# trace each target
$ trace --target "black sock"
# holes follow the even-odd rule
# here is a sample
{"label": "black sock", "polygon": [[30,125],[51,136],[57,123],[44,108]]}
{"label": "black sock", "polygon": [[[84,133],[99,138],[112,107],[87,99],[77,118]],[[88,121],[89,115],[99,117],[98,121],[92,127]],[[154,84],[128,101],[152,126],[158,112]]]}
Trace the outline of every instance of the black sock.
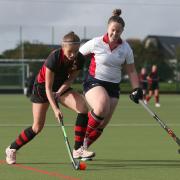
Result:
{"label": "black sock", "polygon": [[10,149],[14,149],[18,150],[19,149],[24,145],[33,139],[36,135],[37,134],[33,132],[32,127],[30,127],[26,129],[20,133],[20,134],[14,142],[10,145]]}
{"label": "black sock", "polygon": [[88,120],[88,115],[86,114],[79,113],[77,117],[75,128],[75,142],[74,149],[76,150],[78,149],[83,145],[84,139],[86,132]]}

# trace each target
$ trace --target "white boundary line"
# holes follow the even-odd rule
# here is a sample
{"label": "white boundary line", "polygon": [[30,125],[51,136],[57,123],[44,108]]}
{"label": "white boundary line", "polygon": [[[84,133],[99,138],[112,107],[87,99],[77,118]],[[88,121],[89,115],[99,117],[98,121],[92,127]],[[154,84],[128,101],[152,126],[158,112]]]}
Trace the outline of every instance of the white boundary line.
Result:
{"label": "white boundary line", "polygon": [[[129,124],[131,123],[123,123],[121,124],[109,124],[108,127],[154,127],[159,126],[159,125],[155,123],[149,124],[135,123]],[[0,127],[21,127],[32,126],[32,124],[0,124]],[[59,125],[53,124],[46,124],[45,127],[56,127]],[[172,124],[167,124],[167,126],[180,126],[180,124],[178,123],[170,123]],[[75,125],[73,124],[65,124],[65,126],[69,127],[73,127]]]}

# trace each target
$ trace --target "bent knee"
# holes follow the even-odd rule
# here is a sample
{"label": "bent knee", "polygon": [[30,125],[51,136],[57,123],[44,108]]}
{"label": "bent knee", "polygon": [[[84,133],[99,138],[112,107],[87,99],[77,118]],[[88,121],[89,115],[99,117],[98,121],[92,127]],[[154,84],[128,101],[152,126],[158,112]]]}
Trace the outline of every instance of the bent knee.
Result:
{"label": "bent knee", "polygon": [[39,124],[33,124],[32,128],[33,132],[37,134],[41,132],[44,126],[45,125]]}
{"label": "bent knee", "polygon": [[94,108],[93,109],[94,113],[99,116],[101,117],[105,117],[109,114],[110,110],[110,107],[107,105],[108,106],[104,105],[105,106],[101,105],[103,106],[100,105],[98,106],[97,106]]}

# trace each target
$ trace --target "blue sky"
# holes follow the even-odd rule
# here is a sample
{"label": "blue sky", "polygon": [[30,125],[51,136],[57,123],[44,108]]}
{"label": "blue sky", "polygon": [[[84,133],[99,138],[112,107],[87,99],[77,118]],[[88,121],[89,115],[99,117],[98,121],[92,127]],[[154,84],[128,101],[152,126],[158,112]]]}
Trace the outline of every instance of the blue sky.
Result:
{"label": "blue sky", "polygon": [[111,14],[114,8],[122,8],[122,17],[124,18],[126,25],[123,35],[123,39],[132,38],[137,38],[142,39],[148,35],[157,35],[180,36],[180,25],[179,21],[180,13],[180,0],[100,0],[24,0],[0,0],[0,53],[6,49],[13,48],[20,40],[20,34],[19,27],[22,26],[22,36],[24,40],[28,40],[32,42],[38,41],[46,43],[53,43],[58,44],[64,34],[72,30],[76,32],[81,38],[85,37],[90,38],[104,34],[106,31],[107,21]]}

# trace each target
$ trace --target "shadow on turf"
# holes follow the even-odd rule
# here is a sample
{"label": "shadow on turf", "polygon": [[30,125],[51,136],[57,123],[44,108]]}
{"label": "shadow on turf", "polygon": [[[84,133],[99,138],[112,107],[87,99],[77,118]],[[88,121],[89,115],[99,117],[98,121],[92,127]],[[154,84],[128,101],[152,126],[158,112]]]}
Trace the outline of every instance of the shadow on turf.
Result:
{"label": "shadow on turf", "polygon": [[89,167],[93,167],[88,169],[94,170],[98,170],[113,169],[138,169],[153,168],[180,168],[180,160],[127,160],[109,159],[98,159],[94,161],[93,162],[93,163],[88,164]]}
{"label": "shadow on turf", "polygon": [[[91,162],[87,162],[88,164],[88,171],[95,171],[106,170],[113,169],[111,170],[129,169],[137,169],[156,168],[180,168],[180,160],[127,160],[109,159],[96,159]],[[17,164],[26,165],[68,165],[69,163],[51,162],[23,162]]]}

